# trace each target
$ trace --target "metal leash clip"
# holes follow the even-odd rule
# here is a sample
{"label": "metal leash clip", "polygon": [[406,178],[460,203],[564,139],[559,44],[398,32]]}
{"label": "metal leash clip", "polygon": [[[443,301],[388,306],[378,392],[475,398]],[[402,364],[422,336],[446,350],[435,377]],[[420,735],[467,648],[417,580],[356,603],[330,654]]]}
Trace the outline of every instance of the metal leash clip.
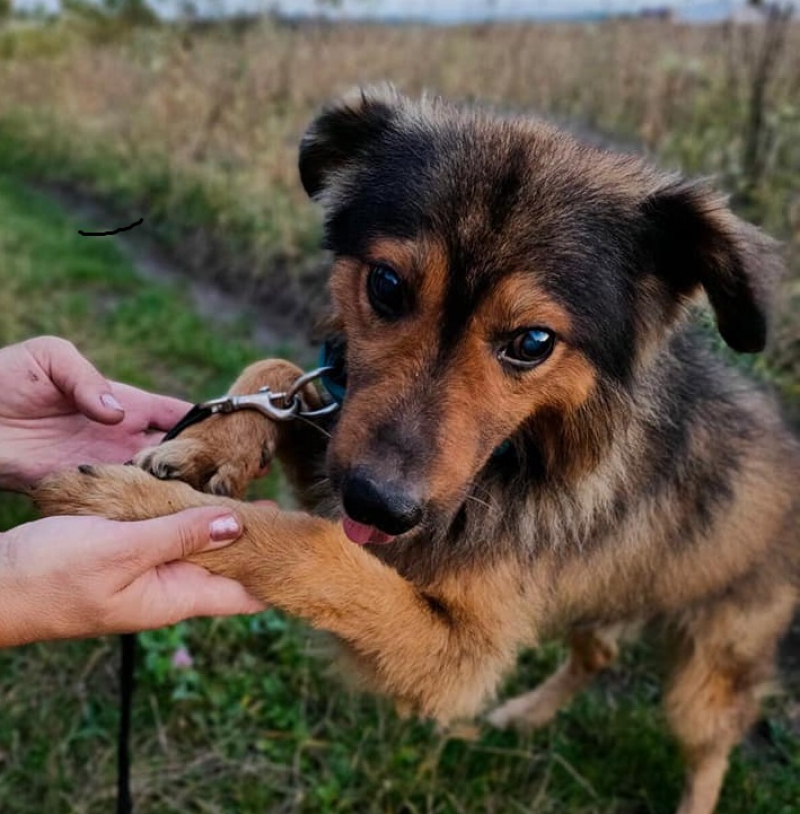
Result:
{"label": "metal leash clip", "polygon": [[225,414],[244,409],[253,409],[276,421],[288,421],[299,418],[306,419],[314,419],[331,414],[341,407],[335,400],[315,410],[304,410],[300,392],[306,385],[332,371],[332,366],[323,366],[301,375],[287,392],[274,392],[268,387],[263,387],[255,394],[233,395],[216,398],[200,403],[197,407],[208,414]]}

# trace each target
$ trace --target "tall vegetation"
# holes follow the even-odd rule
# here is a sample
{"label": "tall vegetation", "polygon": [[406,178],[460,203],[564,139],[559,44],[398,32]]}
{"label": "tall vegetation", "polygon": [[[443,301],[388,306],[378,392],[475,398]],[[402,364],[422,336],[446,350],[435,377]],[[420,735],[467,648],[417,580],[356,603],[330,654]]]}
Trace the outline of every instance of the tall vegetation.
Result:
{"label": "tall vegetation", "polygon": [[[547,114],[654,155],[665,164],[716,177],[746,214],[785,240],[794,271],[783,300],[790,304],[800,285],[800,27],[783,7],[764,12],[764,23],[691,26],[656,20],[619,20],[599,24],[487,25],[446,28],[316,23],[289,25],[269,20],[244,27],[122,26],[117,37],[93,34],[86,21],[64,20],[25,44],[23,31],[0,41],[0,129],[0,160],[85,187],[140,216],[175,244],[188,267],[282,302],[302,318],[322,296],[317,216],[296,181],[296,145],[306,123],[323,101],[355,84],[390,80],[411,94],[427,90],[458,99]],[[800,376],[797,317],[785,319],[772,366],[791,388]],[[144,0],[108,0],[121,15],[147,8]]]}

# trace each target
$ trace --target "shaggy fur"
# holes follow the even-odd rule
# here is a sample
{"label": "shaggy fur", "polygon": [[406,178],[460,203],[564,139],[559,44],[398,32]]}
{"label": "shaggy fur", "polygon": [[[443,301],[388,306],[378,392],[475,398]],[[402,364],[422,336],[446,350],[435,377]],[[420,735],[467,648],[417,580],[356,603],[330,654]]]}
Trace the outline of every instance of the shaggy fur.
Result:
{"label": "shaggy fur", "polygon": [[[240,580],[254,595],[335,634],[364,687],[391,696],[411,712],[446,720],[480,711],[521,648],[554,634],[570,637],[570,661],[539,688],[488,713],[495,726],[540,726],[614,658],[619,636],[629,628],[660,621],[670,631],[674,657],[665,700],[668,718],[684,750],[689,772],[679,814],[709,814],[714,809],[730,751],[757,715],[759,698],[772,675],[776,643],[791,621],[800,588],[800,452],[770,400],[709,352],[686,318],[687,306],[704,292],[724,340],[739,352],[763,349],[771,297],[781,266],[772,241],[731,213],[722,199],[705,187],[662,174],[638,158],[595,150],[540,121],[457,108],[439,100],[413,101],[389,91],[366,91],[333,104],[312,123],[300,146],[300,173],[305,189],[325,207],[327,247],[333,252],[331,332],[346,346],[347,398],[339,417],[324,425],[272,425],[253,413],[214,418],[141,457],[140,463],[167,483],[135,467],[99,467],[59,475],[40,485],[36,497],[46,513],[97,513],[128,520],[226,500],[207,492],[237,494],[273,454],[281,460],[307,515],[231,502],[246,524],[242,539],[228,549],[195,557],[197,563]],[[552,351],[541,363],[522,368],[508,362],[508,349],[530,328],[546,328],[556,336]],[[300,372],[285,362],[267,360],[245,370],[232,392],[284,387]],[[346,539],[341,526],[342,506],[359,522],[399,535],[389,544],[358,546]],[[376,268],[391,269],[401,281],[402,296],[394,308],[377,307],[370,288]]]}

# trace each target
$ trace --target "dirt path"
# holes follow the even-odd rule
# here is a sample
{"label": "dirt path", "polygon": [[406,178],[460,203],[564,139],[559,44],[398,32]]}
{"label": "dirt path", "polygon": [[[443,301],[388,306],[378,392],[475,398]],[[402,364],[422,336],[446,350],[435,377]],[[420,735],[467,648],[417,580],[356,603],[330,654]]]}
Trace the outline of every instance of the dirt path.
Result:
{"label": "dirt path", "polygon": [[[312,363],[317,358],[307,335],[281,313],[264,305],[255,306],[245,298],[227,292],[212,282],[198,278],[181,267],[179,260],[163,248],[148,234],[146,221],[142,226],[110,237],[86,239],[113,240],[138,273],[145,279],[176,284],[187,293],[197,313],[223,329],[228,325],[248,328],[248,340],[258,348],[273,352],[280,348],[281,353],[304,365]],[[127,215],[111,209],[90,196],[63,186],[38,184],[35,188],[57,202],[86,231],[112,229],[125,222]]]}

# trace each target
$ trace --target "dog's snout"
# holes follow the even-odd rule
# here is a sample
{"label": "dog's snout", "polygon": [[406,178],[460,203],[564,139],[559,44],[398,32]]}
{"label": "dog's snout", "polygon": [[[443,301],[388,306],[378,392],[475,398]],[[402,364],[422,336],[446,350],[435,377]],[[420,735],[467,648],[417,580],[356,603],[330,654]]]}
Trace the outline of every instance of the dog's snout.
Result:
{"label": "dog's snout", "polygon": [[343,507],[349,517],[359,523],[375,527],[381,531],[391,535],[399,535],[415,527],[422,520],[423,508],[418,498],[404,485],[396,482],[380,482],[366,470],[358,469],[345,478],[342,488]]}

